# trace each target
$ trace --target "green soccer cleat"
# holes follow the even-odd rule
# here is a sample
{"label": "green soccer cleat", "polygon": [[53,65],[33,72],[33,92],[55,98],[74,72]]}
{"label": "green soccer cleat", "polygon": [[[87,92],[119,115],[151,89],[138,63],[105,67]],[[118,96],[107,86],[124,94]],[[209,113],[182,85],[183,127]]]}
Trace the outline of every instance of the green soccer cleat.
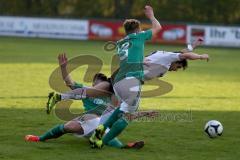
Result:
{"label": "green soccer cleat", "polygon": [[102,138],[105,132],[104,126],[103,125],[99,125],[92,135],[89,139],[89,142],[93,149],[94,148],[102,148],[103,146]]}
{"label": "green soccer cleat", "polygon": [[46,104],[46,113],[49,114],[50,114],[53,108],[56,104],[57,102],[61,101],[61,95],[57,94],[58,93],[51,92],[50,94],[49,92],[48,99],[48,100]]}

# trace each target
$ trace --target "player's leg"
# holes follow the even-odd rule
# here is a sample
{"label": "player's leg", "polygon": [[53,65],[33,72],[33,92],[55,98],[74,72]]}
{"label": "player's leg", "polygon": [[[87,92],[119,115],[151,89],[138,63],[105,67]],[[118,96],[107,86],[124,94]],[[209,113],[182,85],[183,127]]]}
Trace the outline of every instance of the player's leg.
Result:
{"label": "player's leg", "polygon": [[[130,142],[126,144],[122,143],[118,138],[113,138],[113,139],[109,141],[106,145],[116,148],[121,149],[139,149],[143,147],[144,145],[144,141],[140,141]],[[107,129],[105,133],[108,133],[109,129],[108,130]],[[94,148],[97,147],[93,145],[92,147]]]}
{"label": "player's leg", "polygon": [[112,147],[121,149],[122,148],[126,146],[121,142],[121,141],[116,138],[112,139],[111,141],[109,141],[107,145]]}
{"label": "player's leg", "polygon": [[[101,124],[105,123],[108,118],[109,118],[116,108],[112,106],[108,106],[102,114],[100,118],[99,124]],[[107,145],[115,148],[123,148],[128,145],[123,144],[121,141],[116,138],[114,138],[114,139],[110,141]],[[110,130],[109,129],[104,132],[106,133]],[[94,130],[96,129],[95,127]]]}
{"label": "player's leg", "polygon": [[101,97],[108,97],[112,95],[112,93],[108,91],[110,86],[109,82],[102,82],[92,87],[87,87],[79,88],[75,89],[63,94],[61,94],[61,100],[70,99],[82,99],[88,97],[94,97],[92,98]]}
{"label": "player's leg", "polygon": [[67,133],[74,133],[78,135],[86,135],[92,132],[98,125],[100,121],[100,119],[97,115],[93,114],[85,114],[72,120],[64,124],[61,124],[54,127],[49,130],[42,135],[40,136],[31,135],[27,135],[25,138],[25,140],[30,141],[45,141],[49,139],[57,138]]}
{"label": "player's leg", "polygon": [[[135,112],[138,106],[139,97],[140,97],[141,84],[139,80],[133,77],[129,78],[126,78],[118,82],[114,85],[114,90],[121,100],[121,104],[119,108],[114,111],[113,113],[104,124],[99,126],[95,131],[93,135],[90,139],[90,141],[94,141],[97,142],[96,145],[101,147],[104,144],[108,144],[109,141],[116,137],[126,128],[128,124],[128,120],[126,119],[124,115],[130,113]],[[109,132],[102,138],[104,132],[106,128],[111,128]],[[102,140],[102,142],[97,140]]]}
{"label": "player's leg", "polygon": [[[95,116],[94,114],[87,114],[84,116],[78,118],[77,120],[81,126],[83,130],[83,133],[80,133],[74,134],[79,137],[84,137],[89,138],[89,134],[90,136],[97,127],[99,123],[100,124],[101,124],[106,121],[106,120],[113,112],[115,108],[111,107],[113,106],[108,106],[106,110],[104,112],[100,118]],[[144,142],[142,141],[133,142],[125,144],[122,143],[119,139],[115,138],[110,141],[109,141],[107,145],[112,147],[119,148],[132,148],[139,149],[143,147],[144,146]],[[72,130],[76,128],[74,128],[72,129],[69,130]],[[106,133],[108,132],[107,130]],[[71,128],[71,126],[69,127]]]}
{"label": "player's leg", "polygon": [[114,85],[114,89],[121,102],[120,107],[116,109],[113,113],[104,124],[103,124],[105,128],[111,128],[113,124],[117,119],[121,118],[127,113],[132,113],[136,111],[137,110],[140,94],[141,88],[141,84],[139,80],[133,77],[128,77],[130,78],[126,78],[118,82]]}
{"label": "player's leg", "polygon": [[36,141],[34,142],[42,141],[42,142],[50,139],[57,138],[58,138],[67,133],[74,133],[83,134],[83,129],[79,123],[77,121],[73,120],[71,121],[70,121],[65,124],[61,124],[57,125],[50,129],[46,132],[43,134],[39,136],[31,135],[26,135],[25,138],[26,141]]}
{"label": "player's leg", "polygon": [[71,99],[75,100],[79,100],[83,99],[87,97],[108,97],[112,95],[112,93],[108,91],[110,86],[109,82],[102,82],[93,87],[91,87],[85,88],[87,87],[79,88],[75,89],[66,93],[57,93],[53,92],[49,93],[48,98],[48,100],[46,106],[46,110],[47,114],[50,114],[51,111],[56,104],[57,103],[62,100],[67,100]]}
{"label": "player's leg", "polygon": [[77,121],[73,120],[71,121],[70,121],[63,125],[58,125],[48,131],[44,134],[40,136],[39,135],[40,141],[45,141],[49,139],[58,138],[63,135],[67,133],[76,133],[83,134],[83,129],[79,123]]}

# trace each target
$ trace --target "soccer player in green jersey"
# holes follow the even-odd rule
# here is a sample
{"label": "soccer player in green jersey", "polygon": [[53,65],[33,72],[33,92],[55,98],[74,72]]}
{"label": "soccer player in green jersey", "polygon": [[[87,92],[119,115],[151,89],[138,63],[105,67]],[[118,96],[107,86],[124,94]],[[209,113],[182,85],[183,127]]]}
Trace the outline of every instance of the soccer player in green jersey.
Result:
{"label": "soccer player in green jersey", "polygon": [[[67,133],[74,133],[78,137],[83,137],[87,138],[91,135],[98,125],[103,123],[112,113],[115,109],[111,102],[110,97],[106,97],[96,98],[87,97],[83,99],[81,99],[83,103],[85,113],[64,124],[57,125],[46,132],[42,136],[30,135],[26,135],[25,138],[26,141],[35,142],[43,142],[54,138],[58,138]],[[64,80],[66,85],[72,89],[81,88],[83,87],[83,84],[77,83],[70,78],[72,77],[68,74],[67,69],[67,59],[66,54],[60,54],[58,58],[61,68],[62,76]],[[113,147],[120,148],[134,148],[138,149],[144,147],[144,142],[140,141],[124,144],[116,138],[108,142],[108,145]],[[94,76],[93,81],[93,87],[98,84],[107,82],[107,78],[103,73],[99,73]],[[152,117],[157,113],[149,110],[148,112],[140,112],[136,114],[131,118],[135,119],[144,116],[148,116]],[[50,113],[54,105],[50,106],[48,103],[47,108],[47,113]],[[55,104],[60,100],[56,98],[57,96],[52,95],[52,97],[55,97]]]}
{"label": "soccer player in green jersey", "polygon": [[[144,74],[143,69],[144,49],[144,45],[147,40],[149,40],[159,32],[161,28],[161,26],[157,19],[154,16],[153,9],[149,6],[145,6],[145,13],[146,17],[150,20],[152,24],[152,28],[146,31],[141,31],[140,24],[139,20],[131,19],[126,19],[123,25],[127,36],[117,42],[117,53],[119,57],[120,61],[120,65],[119,70],[115,77],[113,81],[113,86],[115,94],[119,98],[120,102],[119,106],[104,124],[99,126],[95,131],[95,133],[91,136],[89,140],[91,144],[95,146],[96,148],[100,148],[104,145],[108,144],[111,140],[118,136],[127,126],[128,122],[125,116],[133,113],[137,110],[139,101],[140,100],[141,84],[143,80]],[[103,136],[107,128],[111,129],[108,133]]]}

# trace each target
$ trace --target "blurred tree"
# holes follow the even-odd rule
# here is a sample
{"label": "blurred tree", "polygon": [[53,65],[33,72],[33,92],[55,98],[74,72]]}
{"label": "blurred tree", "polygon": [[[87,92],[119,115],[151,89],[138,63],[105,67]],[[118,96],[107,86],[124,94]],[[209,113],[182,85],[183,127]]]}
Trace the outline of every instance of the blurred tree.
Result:
{"label": "blurred tree", "polygon": [[108,18],[121,19],[135,17],[133,18],[145,19],[143,11],[145,5],[148,4],[154,8],[156,17],[161,21],[180,22],[214,23],[233,24],[240,24],[240,0],[86,0],[88,1],[82,0],[0,0],[0,15],[25,16],[55,17],[83,18]]}
{"label": "blurred tree", "polygon": [[114,0],[114,10],[115,8],[114,17],[117,18],[128,18],[130,17],[133,4],[133,0]]}

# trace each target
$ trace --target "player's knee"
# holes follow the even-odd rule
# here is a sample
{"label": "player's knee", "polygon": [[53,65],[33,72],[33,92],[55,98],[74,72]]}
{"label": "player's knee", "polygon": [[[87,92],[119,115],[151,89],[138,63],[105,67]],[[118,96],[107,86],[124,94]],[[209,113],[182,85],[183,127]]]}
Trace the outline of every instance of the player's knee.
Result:
{"label": "player's knee", "polygon": [[64,129],[66,132],[70,132],[74,129],[74,125],[71,123],[69,122],[64,125]]}
{"label": "player's knee", "polygon": [[76,121],[69,121],[71,122],[67,122],[64,126],[64,130],[69,133],[81,132],[79,131],[81,131],[81,127],[79,125]]}

